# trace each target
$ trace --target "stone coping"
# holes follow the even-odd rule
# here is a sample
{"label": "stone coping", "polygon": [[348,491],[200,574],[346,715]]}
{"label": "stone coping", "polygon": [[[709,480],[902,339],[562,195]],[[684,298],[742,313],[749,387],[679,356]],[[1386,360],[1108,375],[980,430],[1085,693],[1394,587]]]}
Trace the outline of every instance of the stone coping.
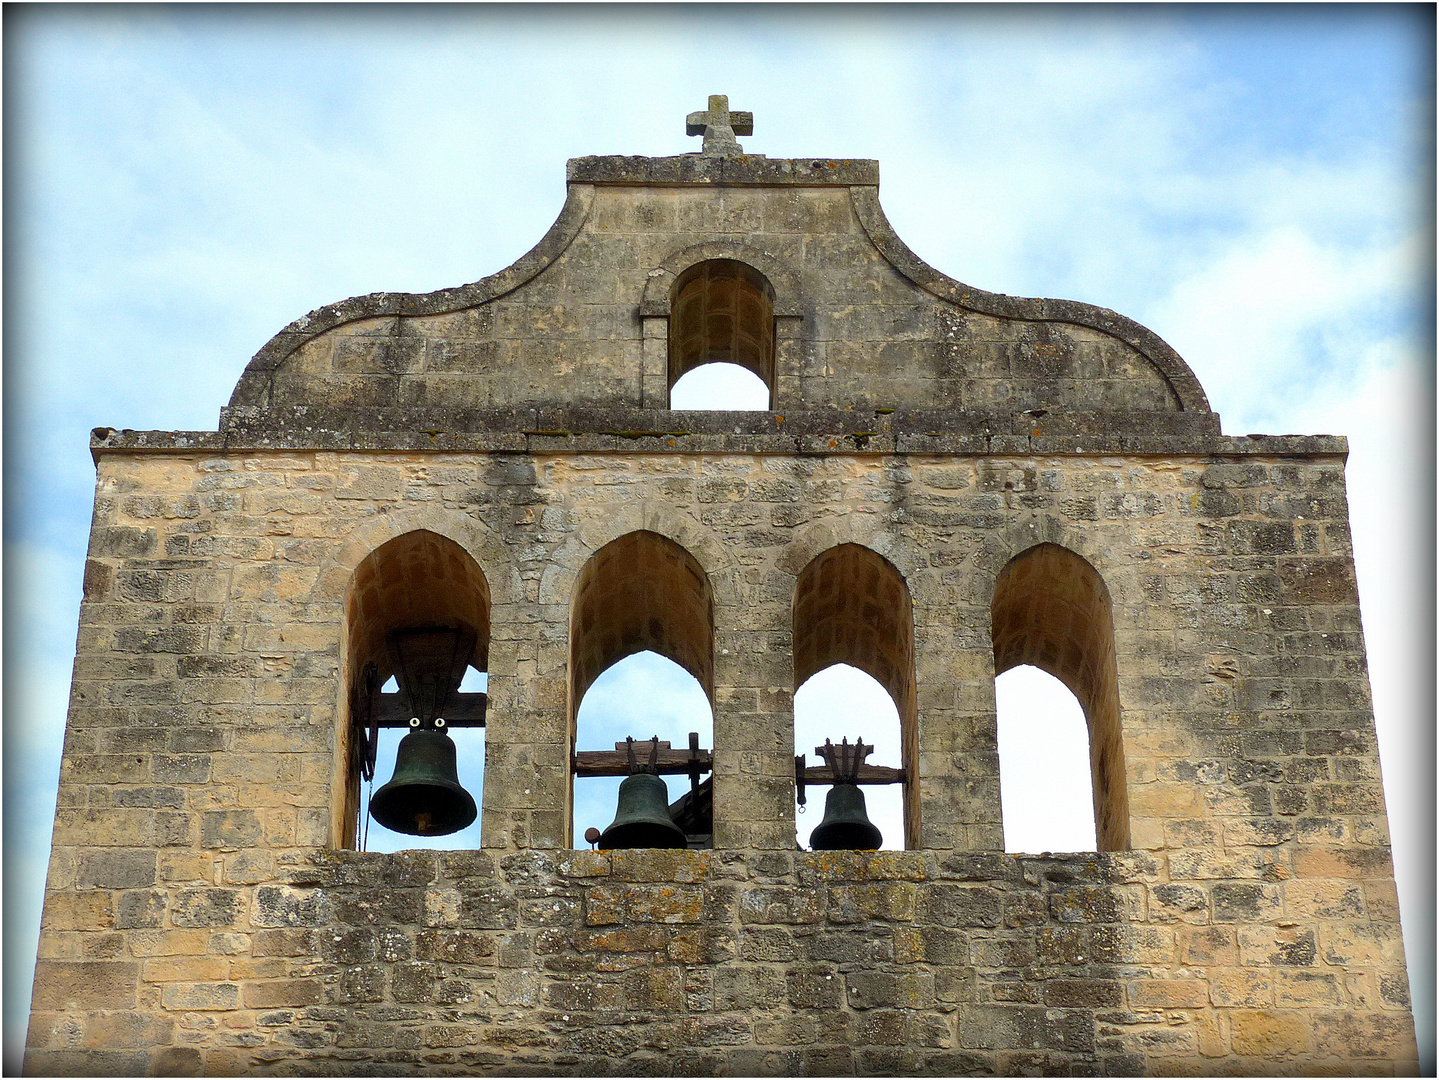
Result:
{"label": "stone coping", "polygon": [[[681,427],[686,414],[672,413],[656,419],[674,418],[682,423],[645,429],[576,431],[541,427],[506,431],[354,431],[320,427],[256,431],[140,431],[129,429],[95,428],[89,448],[96,462],[106,454],[172,454],[301,451],[340,451],[382,453],[707,453],[781,455],[838,455],[1071,456],[1092,457],[1115,456],[1203,457],[1237,456],[1347,457],[1348,445],[1345,436],[1176,434],[1038,435],[974,432],[934,432],[861,429],[858,424],[810,433],[697,430],[698,425]],[[717,415],[751,417],[753,413]]]}
{"label": "stone coping", "polygon": [[420,432],[431,435],[536,435],[577,436],[604,434],[631,436],[649,434],[767,436],[836,435],[855,436],[860,444],[877,435],[986,436],[996,435],[1109,437],[1164,436],[1194,437],[1221,434],[1218,415],[1167,410],[1091,409],[972,410],[960,408],[817,407],[758,410],[675,410],[631,405],[557,404],[448,408],[417,406],[358,407],[325,405],[297,405],[284,408],[230,406],[223,409],[218,430],[243,438],[318,437],[316,433],[341,432],[348,438]]}
{"label": "stone coping", "polygon": [[729,849],[706,850],[626,849],[604,851],[585,849],[410,849],[389,853],[325,847],[291,857],[275,878],[288,886],[329,887],[372,880],[375,873],[388,873],[390,883],[427,884],[443,878],[505,880],[519,885],[547,879],[607,879],[637,883],[699,883],[711,880],[796,877],[803,885],[823,881],[900,881],[955,880],[1020,884],[1037,872],[1065,871],[1054,880],[1098,879],[1112,884],[1159,879],[1163,867],[1153,852],[1141,850],[1025,853],[920,849],[860,851]]}
{"label": "stone coping", "polygon": [[567,163],[567,180],[571,183],[635,185],[725,185],[874,186],[879,185],[879,162],[872,159],[797,158],[787,159],[748,154],[735,158],[715,157],[692,153],[665,157],[610,155],[571,158]]}
{"label": "stone coping", "polygon": [[853,195],[855,211],[870,240],[898,272],[932,295],[962,308],[1003,319],[1070,323],[1094,329],[1127,343],[1151,361],[1169,383],[1185,412],[1212,413],[1206,395],[1191,368],[1170,345],[1148,328],[1109,309],[1082,302],[1058,299],[1017,297],[983,290],[956,280],[926,263],[898,236],[881,208],[877,189],[857,189]]}

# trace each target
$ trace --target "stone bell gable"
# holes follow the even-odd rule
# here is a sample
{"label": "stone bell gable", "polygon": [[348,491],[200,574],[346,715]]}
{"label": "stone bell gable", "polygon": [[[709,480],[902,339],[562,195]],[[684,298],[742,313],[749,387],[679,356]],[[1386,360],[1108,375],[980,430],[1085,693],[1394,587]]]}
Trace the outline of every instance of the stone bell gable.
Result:
{"label": "stone bell gable", "polygon": [[[1103,308],[985,293],[928,268],[893,234],[879,206],[876,162],[749,155],[754,119],[718,96],[685,120],[698,154],[573,159],[561,216],[532,252],[491,278],[426,295],[378,293],[318,309],[278,333],[248,365],[215,432],[94,431],[97,486],[25,1067],[30,1075],[318,1074],[1409,1074],[1418,1068],[1344,496],[1345,440],[1323,436],[1225,436],[1187,365],[1150,331]],[[574,851],[574,785],[626,756],[585,742],[578,704],[599,673],[647,649],[693,674],[714,710],[711,746],[652,748],[656,768],[695,772],[683,850]],[[395,641],[452,641],[450,662],[486,673],[488,689],[448,700],[450,719],[486,727],[478,850],[361,852],[373,719],[411,714],[382,685],[406,674]],[[902,761],[863,775],[902,791],[904,851],[799,851],[793,693],[808,677],[840,662],[870,673],[896,703]],[[1084,707],[1099,851],[1061,854],[1003,852],[994,677],[1024,663],[1062,679]],[[674,381],[715,360],[745,366],[770,389],[769,410],[670,410]]]}
{"label": "stone bell gable", "polygon": [[552,419],[599,414],[639,421],[668,406],[669,387],[677,376],[670,336],[677,283],[687,270],[707,261],[733,261],[752,269],[771,295],[773,355],[748,361],[786,413],[882,410],[893,430],[920,433],[938,425],[989,434],[1217,435],[1220,425],[1195,377],[1180,357],[1151,331],[1113,312],[1076,302],[1017,298],[985,292],[949,278],[921,261],[892,230],[880,205],[878,162],[685,155],[671,158],[587,157],[569,162],[567,199],[558,219],[538,245],[512,266],[473,284],[421,295],[377,293],[318,309],[282,330],[251,360],[221,418],[222,431],[243,431],[298,424],[356,430],[518,430],[537,409]]}

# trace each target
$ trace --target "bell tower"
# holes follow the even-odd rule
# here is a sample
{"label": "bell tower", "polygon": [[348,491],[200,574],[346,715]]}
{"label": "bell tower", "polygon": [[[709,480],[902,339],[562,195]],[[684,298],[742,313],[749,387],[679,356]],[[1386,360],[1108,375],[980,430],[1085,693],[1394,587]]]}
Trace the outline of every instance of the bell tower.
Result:
{"label": "bell tower", "polygon": [[[281,330],[251,360],[212,432],[95,430],[96,499],[25,1069],[31,1075],[322,1073],[1049,1074],[1414,1073],[1416,1053],[1344,497],[1345,440],[1329,436],[1225,436],[1193,372],[1155,333],[1105,308],[987,293],[925,265],[885,221],[876,161],[751,154],[755,119],[716,95],[684,125],[701,149],[672,157],[594,156],[568,162],[566,203],[551,230],[515,265],[466,286],[420,295],[377,292],[320,307]],[[1019,663],[1060,678],[1084,706],[1100,851],[1004,853],[993,679]],[[684,669],[713,709],[712,735],[581,745],[578,706],[605,669],[646,650]],[[811,674],[841,662],[870,675],[896,704],[900,763],[869,762],[870,732],[849,730],[796,759],[792,698]],[[674,382],[711,362],[742,366],[769,388],[768,410],[672,410]],[[572,849],[576,779],[625,778],[616,820],[594,849]],[[903,792],[902,850],[880,851],[863,799],[879,785]],[[839,795],[812,836],[795,837],[795,804],[810,785],[833,783]],[[361,851],[367,820],[415,837],[412,851]],[[483,783],[454,747],[484,728]],[[378,741],[403,733],[394,775],[376,775]],[[479,821],[474,847],[438,851],[430,841]],[[155,517],[146,506],[184,504],[185,517]]]}

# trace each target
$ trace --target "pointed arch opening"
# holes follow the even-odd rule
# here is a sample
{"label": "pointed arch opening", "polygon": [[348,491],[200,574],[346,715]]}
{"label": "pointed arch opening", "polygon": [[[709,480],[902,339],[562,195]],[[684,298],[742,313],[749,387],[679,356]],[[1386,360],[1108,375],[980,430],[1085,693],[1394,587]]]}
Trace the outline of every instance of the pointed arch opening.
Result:
{"label": "pointed arch opening", "polygon": [[[845,663],[835,663],[813,674],[794,693],[795,753],[804,755],[808,764],[818,764],[814,751],[828,739],[839,741],[847,736],[852,742],[861,737],[876,748],[866,760],[867,764],[900,768],[904,759],[901,734],[903,728],[896,704],[884,686],[866,672]],[[882,832],[881,849],[903,850],[906,845],[904,794],[902,785],[864,785],[867,818]],[[800,807],[796,819],[797,843],[808,848],[810,835],[822,820],[831,784],[806,784],[806,806]]]}
{"label": "pointed arch opening", "polygon": [[[570,625],[569,739],[572,763],[576,751],[611,751],[628,736],[644,741],[655,735],[678,751],[688,745],[689,733],[696,732],[701,748],[713,746],[713,595],[708,577],[696,559],[680,545],[660,534],[642,530],[623,535],[596,551],[580,572],[573,596]],[[603,830],[614,816],[618,778],[577,776],[573,778],[567,828],[579,848],[588,826]],[[690,838],[691,846],[708,846],[712,828],[712,784],[706,776],[695,791],[684,777],[666,777],[672,816]]]}
{"label": "pointed arch opening", "polygon": [[[668,381],[671,408],[769,409],[774,399],[776,342],[774,313],[775,290],[766,277],[748,264],[732,259],[712,259],[694,264],[676,277],[670,296]],[[701,385],[700,405],[690,383],[698,379]],[[737,376],[735,368],[751,373],[753,381]],[[723,396],[714,396],[715,385],[724,391]],[[759,386],[763,386],[763,404],[759,404]]]}
{"label": "pointed arch opening", "polygon": [[463,711],[454,695],[440,713],[453,712],[447,730],[455,748],[458,781],[479,804],[482,796],[485,747],[482,704],[473,696],[487,693],[491,595],[485,575],[473,558],[454,541],[427,530],[415,530],[394,538],[374,550],[355,568],[346,602],[346,714],[338,743],[344,776],[337,834],[341,846],[383,851],[418,847],[479,848],[479,817],[467,828],[446,835],[422,838],[390,832],[367,815],[368,791],[381,787],[393,774],[396,748],[407,729],[380,727],[377,733],[373,777],[366,785],[360,767],[366,733],[362,711],[368,710],[365,693],[375,690],[381,699],[397,698],[403,658],[397,647],[397,634],[417,630],[455,632],[453,641],[472,642],[466,655],[454,657],[456,669],[464,672],[456,691],[467,704]]}
{"label": "pointed arch opening", "polygon": [[[918,847],[919,819],[915,770],[918,759],[912,599],[902,574],[887,559],[858,544],[841,544],[816,556],[797,578],[793,615],[792,645],[796,694],[796,754],[804,754],[808,763],[815,763],[814,749],[826,739],[859,738],[877,747],[868,764],[901,768],[906,776],[899,797],[902,807],[902,837],[884,831],[883,847]],[[867,717],[839,714],[819,721],[827,730],[813,742],[808,715],[801,726],[801,691],[814,677],[817,690],[829,682],[856,681],[843,673],[844,666],[864,674],[889,696],[894,712],[870,710]],[[796,822],[804,844],[823,807],[822,799],[815,810]],[[879,786],[864,785],[868,804],[871,791],[881,807],[886,799]],[[883,746],[898,760],[883,760],[878,749]]]}
{"label": "pointed arch opening", "polygon": [[[630,735],[638,740],[656,737],[677,748],[686,746],[689,733],[695,732],[702,747],[713,747],[713,719],[710,700],[697,679],[677,663],[647,649],[614,662],[593,681],[580,701],[575,724],[577,748],[610,749]],[[583,835],[588,827],[603,830],[614,820],[621,776],[576,778],[571,843],[574,848],[588,847]],[[689,779],[682,775],[664,775],[672,815],[687,815],[684,828],[696,847],[709,847],[713,828],[700,828],[704,807],[691,807]],[[700,785],[707,797],[709,780],[702,780]]]}
{"label": "pointed arch opening", "polygon": [[1016,555],[998,575],[992,605],[992,636],[996,677],[1022,665],[1032,666],[1062,682],[1078,701],[1085,717],[1097,850],[1123,850],[1129,846],[1129,818],[1124,755],[1118,697],[1117,660],[1110,593],[1098,572],[1086,559],[1058,545],[1044,542]]}

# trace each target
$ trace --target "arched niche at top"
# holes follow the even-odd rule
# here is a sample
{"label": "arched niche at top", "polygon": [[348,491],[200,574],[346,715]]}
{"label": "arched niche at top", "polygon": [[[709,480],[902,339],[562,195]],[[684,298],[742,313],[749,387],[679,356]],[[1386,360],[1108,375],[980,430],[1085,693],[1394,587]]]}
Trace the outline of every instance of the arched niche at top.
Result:
{"label": "arched niche at top", "polygon": [[768,387],[772,403],[775,380],[775,290],[767,278],[752,266],[737,260],[720,258],[698,262],[679,274],[671,287],[668,344],[668,387],[691,371],[706,364],[733,364],[754,374]]}

